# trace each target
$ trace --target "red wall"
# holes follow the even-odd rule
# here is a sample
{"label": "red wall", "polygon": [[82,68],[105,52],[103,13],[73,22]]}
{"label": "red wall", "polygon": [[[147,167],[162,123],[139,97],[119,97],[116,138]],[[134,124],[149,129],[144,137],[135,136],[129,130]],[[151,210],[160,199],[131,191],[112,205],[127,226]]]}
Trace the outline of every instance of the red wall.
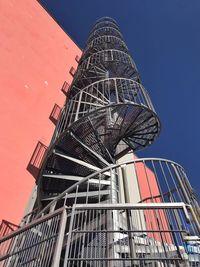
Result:
{"label": "red wall", "polygon": [[[148,168],[143,162],[137,162],[135,165],[137,175],[138,179],[141,198],[143,203],[161,203],[162,201],[161,197],[157,197],[155,196],[160,196],[160,192],[157,181],[156,182],[156,177],[153,171]],[[161,209],[156,211],[150,210],[145,210],[144,213],[146,220],[146,224],[147,230],[155,230],[157,231],[161,229],[164,230],[168,230],[170,229],[166,212],[166,211]],[[162,236],[157,232],[153,233],[148,233],[148,235],[152,238],[162,241],[162,240],[167,243],[172,243],[172,238],[170,233],[163,233]],[[157,198],[152,199],[152,197],[156,197]],[[135,155],[134,158],[136,158]]]}
{"label": "red wall", "polygon": [[54,124],[48,119],[55,103],[62,107],[65,97],[60,90],[64,81],[71,82],[72,77],[69,71],[72,66],[76,68],[77,64],[75,60],[76,55],[80,56],[81,51],[76,45],[46,12],[36,0],[7,0],[5,1],[0,1],[0,8],[1,12],[0,21],[0,84],[1,94],[0,117],[1,121],[0,142],[0,168],[1,172],[0,183],[0,220],[4,218],[15,223],[19,222],[34,183],[34,179],[30,173],[26,170],[27,166],[38,141],[48,145],[54,129]]}

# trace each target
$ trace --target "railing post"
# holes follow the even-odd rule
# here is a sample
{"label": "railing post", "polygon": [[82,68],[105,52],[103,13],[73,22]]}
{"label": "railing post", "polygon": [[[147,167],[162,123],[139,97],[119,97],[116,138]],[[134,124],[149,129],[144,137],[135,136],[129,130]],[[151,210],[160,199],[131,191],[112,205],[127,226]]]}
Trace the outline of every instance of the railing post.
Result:
{"label": "railing post", "polygon": [[66,225],[67,215],[66,209],[64,208],[62,213],[59,226],[59,230],[57,239],[55,247],[55,250],[53,258],[51,267],[58,267],[60,263],[60,258],[63,245],[63,243],[65,232]]}
{"label": "railing post", "polygon": [[[128,184],[128,180],[126,170],[126,165],[123,165],[121,169],[122,171],[122,178],[123,182],[124,192],[125,203],[131,203],[129,193]],[[128,235],[129,244],[130,248],[130,257],[132,258],[136,258],[136,250],[134,240],[131,232],[129,232]],[[126,215],[128,230],[133,229],[132,226],[132,220],[131,211],[130,209],[126,209]],[[138,262],[131,260],[131,266],[137,266],[135,265],[139,263]]]}
{"label": "railing post", "polygon": [[73,205],[71,213],[71,217],[69,229],[67,242],[65,254],[64,261],[64,265],[62,266],[66,267],[68,263],[69,251],[71,238],[72,234],[73,226],[73,222],[75,213],[75,209],[76,205]]}
{"label": "railing post", "polygon": [[77,108],[75,118],[74,122],[75,121],[79,120],[78,119],[79,112],[82,98],[83,90],[82,90],[79,95],[78,105]]}

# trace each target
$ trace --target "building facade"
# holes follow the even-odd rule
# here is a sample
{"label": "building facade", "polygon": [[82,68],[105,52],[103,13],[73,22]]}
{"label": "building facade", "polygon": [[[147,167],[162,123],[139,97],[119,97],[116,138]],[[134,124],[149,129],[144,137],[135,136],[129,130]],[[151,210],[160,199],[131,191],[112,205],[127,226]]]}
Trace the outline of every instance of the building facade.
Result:
{"label": "building facade", "polygon": [[133,156],[133,152],[151,145],[159,134],[160,122],[147,92],[143,86],[137,69],[125,43],[116,21],[111,18],[105,17],[96,22],[90,34],[68,93],[52,138],[36,181],[37,186],[35,197],[29,206],[19,229],[0,239],[0,249],[2,266],[69,266],[127,266],[199,266],[199,235],[200,231],[199,216],[200,212],[198,204],[191,186],[184,170],[179,164],[169,160],[153,158],[146,158],[138,159]]}
{"label": "building facade", "polygon": [[27,202],[34,184],[40,165],[42,157],[51,139],[57,118],[66,98],[65,93],[73,78],[72,76],[77,66],[77,62],[81,54],[81,50],[47,13],[36,0],[19,1],[13,0],[1,1],[0,6],[1,12],[0,25],[1,29],[0,33],[1,37],[0,64],[1,75],[0,79],[1,95],[1,120],[2,130],[0,134],[1,158],[1,179],[0,186],[1,190],[0,197],[0,220],[5,219],[18,224],[22,217],[25,203]]}

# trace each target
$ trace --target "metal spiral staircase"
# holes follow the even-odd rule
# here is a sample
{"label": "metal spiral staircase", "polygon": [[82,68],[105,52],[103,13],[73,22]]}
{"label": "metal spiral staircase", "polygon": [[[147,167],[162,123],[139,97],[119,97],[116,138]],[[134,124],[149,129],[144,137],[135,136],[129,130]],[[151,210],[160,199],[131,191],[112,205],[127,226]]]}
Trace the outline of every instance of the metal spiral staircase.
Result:
{"label": "metal spiral staircase", "polygon": [[[160,128],[160,124],[148,94],[140,82],[138,71],[129,53],[122,36],[115,21],[109,18],[106,18],[96,23],[89,37],[68,95],[67,101],[62,111],[58,125],[57,125],[51,147],[47,156],[42,172],[38,182],[41,190],[41,195],[40,199],[42,206],[45,206],[50,196],[56,196],[79,179],[86,176],[115,162],[119,155],[128,149],[137,150],[146,147],[152,143],[159,132]],[[110,196],[102,196],[102,200],[109,200]],[[94,195],[91,201],[96,202]]]}
{"label": "metal spiral staircase", "polygon": [[91,267],[176,266],[199,266],[200,256],[200,223],[200,210],[197,199],[184,170],[179,164],[168,160],[160,159],[135,159],[128,151],[135,151],[149,146],[159,134],[160,128],[160,123],[148,94],[142,84],[136,67],[116,23],[112,18],[104,17],[96,22],[90,34],[63,108],[50,145],[37,181],[38,189],[37,202],[34,209],[24,217],[21,228],[0,239],[0,266],[5,267],[23,266],[32,267],[62,266],[67,267]]}

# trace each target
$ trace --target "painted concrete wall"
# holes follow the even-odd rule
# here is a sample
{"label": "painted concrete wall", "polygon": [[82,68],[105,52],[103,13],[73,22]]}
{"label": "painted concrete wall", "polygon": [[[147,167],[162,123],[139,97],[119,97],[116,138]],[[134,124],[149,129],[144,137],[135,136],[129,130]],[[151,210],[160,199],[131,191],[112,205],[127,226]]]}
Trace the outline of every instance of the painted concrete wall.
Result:
{"label": "painted concrete wall", "polygon": [[[137,175],[140,191],[141,198],[143,203],[161,203],[162,201],[161,197],[157,197],[155,196],[157,196],[161,195],[156,178],[155,173],[142,162],[137,162],[135,165],[135,171]],[[168,222],[167,215],[165,210],[159,210],[155,211],[151,210],[147,211],[148,210],[144,211],[146,226],[148,230],[152,230],[153,229],[158,231],[160,229],[165,230],[169,230],[170,228]],[[156,239],[160,241],[164,240],[164,242],[171,244],[172,242],[171,234],[167,233],[163,233],[161,237],[160,233],[155,232],[157,233],[150,233],[148,234],[151,238]],[[154,199],[152,201],[152,197],[155,197]]]}
{"label": "painted concrete wall", "polygon": [[[147,203],[151,203],[153,202],[158,203],[162,202],[161,198],[157,198],[152,200],[152,195],[153,197],[161,195],[159,189],[154,172],[149,168],[142,162],[136,162],[138,163],[126,165],[124,169],[124,178],[121,170],[119,174],[120,182],[120,194],[122,203],[140,203],[138,202]],[[133,223],[137,229],[138,225],[140,229],[155,230],[163,229],[165,230],[169,230],[169,226],[166,213],[164,210],[154,211],[150,210],[146,210],[139,213],[132,213]],[[158,232],[154,233],[147,233],[152,238],[161,241],[162,239],[167,243],[172,243],[172,239],[170,234],[166,233],[161,236]],[[118,160],[119,163],[132,160],[137,158],[133,153],[129,153]],[[126,193],[126,200],[125,197],[125,191]]]}
{"label": "painted concrete wall", "polygon": [[66,96],[60,91],[64,81],[71,82],[72,77],[69,72],[72,67],[77,68],[77,63],[75,57],[81,54],[81,50],[77,46],[70,38],[55,22],[36,0],[8,0],[4,1],[0,1],[0,8],[1,12],[0,21],[0,86],[1,93],[0,118],[1,122],[0,141],[0,168],[1,172],[0,179],[0,220],[4,218],[15,223],[19,222],[23,213],[24,208],[34,184],[34,178],[26,169],[33,152],[38,142],[48,146],[55,126],[49,118],[54,105],[56,104],[62,107]]}
{"label": "painted concrete wall", "polygon": [[[139,203],[141,200],[141,196],[140,185],[138,180],[137,173],[136,174],[137,169],[134,164],[129,164],[124,167],[124,173],[122,170],[119,172],[120,186],[120,190],[121,202],[124,203]],[[139,212],[133,212],[132,217],[134,218],[133,221],[134,226],[136,227],[136,224],[140,224],[140,228],[145,230],[146,228],[144,213],[143,211]],[[134,159],[134,157],[133,153],[129,153],[124,156],[118,160],[118,163],[124,163],[122,162],[130,161]],[[126,191],[126,198],[125,195],[125,189]]]}

